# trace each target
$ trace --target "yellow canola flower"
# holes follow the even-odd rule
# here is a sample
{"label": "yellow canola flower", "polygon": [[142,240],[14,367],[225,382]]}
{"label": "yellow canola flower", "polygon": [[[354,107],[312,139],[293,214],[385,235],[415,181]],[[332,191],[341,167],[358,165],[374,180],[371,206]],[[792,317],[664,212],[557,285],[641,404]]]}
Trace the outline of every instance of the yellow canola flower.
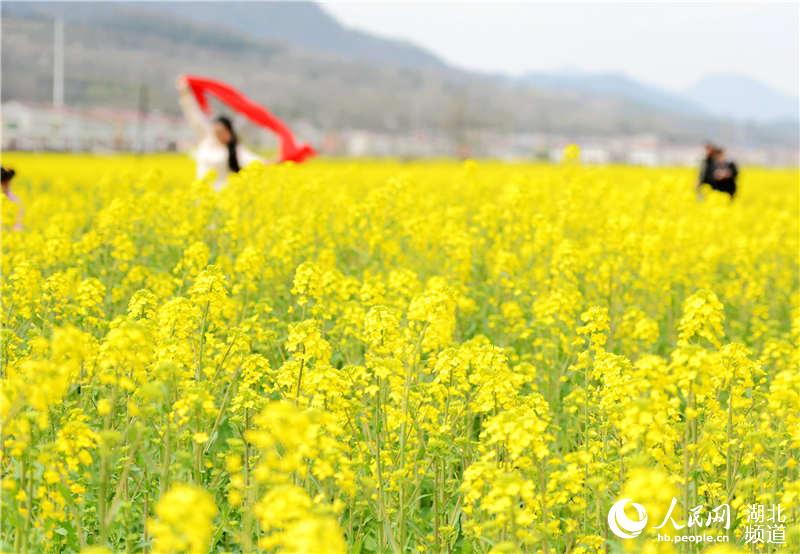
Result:
{"label": "yellow canola flower", "polygon": [[148,523],[153,539],[153,552],[161,554],[195,553],[208,551],[213,529],[213,520],[218,512],[212,496],[201,488],[187,484],[175,484],[159,499],[155,511],[156,517]]}
{"label": "yellow canola flower", "polygon": [[[675,552],[680,549],[651,535],[618,540],[605,519],[613,499],[629,497],[658,521],[676,497],[675,518],[730,502],[733,549],[742,541],[750,504],[779,505],[786,516],[800,507],[800,377],[800,213],[797,169],[741,168],[741,193],[734,202],[715,192],[696,202],[694,169],[582,165],[578,146],[568,147],[562,164],[430,161],[326,160],[245,168],[216,193],[208,179],[195,179],[191,159],[176,155],[108,156],[3,153],[3,162],[18,169],[12,188],[25,204],[25,230],[13,230],[14,208],[0,195],[0,290],[4,318],[0,330],[0,469],[2,476],[0,543],[17,552],[74,552],[100,542],[111,553],[143,548],[156,552],[540,552]],[[797,549],[797,522],[786,523],[787,550]]]}

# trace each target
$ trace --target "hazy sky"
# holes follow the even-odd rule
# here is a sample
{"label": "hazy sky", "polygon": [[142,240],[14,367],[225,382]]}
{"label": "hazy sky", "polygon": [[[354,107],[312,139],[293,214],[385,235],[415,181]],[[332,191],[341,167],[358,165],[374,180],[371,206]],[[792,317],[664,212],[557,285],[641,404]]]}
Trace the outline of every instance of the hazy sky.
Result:
{"label": "hazy sky", "polygon": [[462,2],[327,2],[324,7],[345,24],[386,36],[407,39],[434,52],[446,61],[463,68],[519,74],[530,70],[576,69],[597,72],[622,72],[649,83],[676,90],[687,87],[704,75],[715,73],[732,73],[750,76],[786,93],[798,95],[799,65],[800,10],[797,3],[747,4],[600,3]]}

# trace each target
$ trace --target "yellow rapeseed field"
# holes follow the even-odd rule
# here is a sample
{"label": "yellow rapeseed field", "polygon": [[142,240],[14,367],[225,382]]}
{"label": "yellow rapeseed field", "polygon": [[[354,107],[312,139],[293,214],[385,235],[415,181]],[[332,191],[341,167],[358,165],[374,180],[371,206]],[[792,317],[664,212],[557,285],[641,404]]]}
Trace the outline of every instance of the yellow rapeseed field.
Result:
{"label": "yellow rapeseed field", "polygon": [[[800,552],[800,301],[798,267],[800,213],[798,171],[744,168],[736,202],[716,193],[696,201],[693,170],[458,162],[315,161],[301,166],[248,167],[217,194],[207,181],[193,181],[191,161],[179,156],[111,157],[4,154],[3,163],[18,169],[14,190],[25,201],[25,230],[12,232],[15,205],[2,204],[2,523],[0,549],[9,552],[294,553],[397,553]],[[622,497],[643,505],[650,522],[638,538],[619,538],[609,530],[608,509]],[[785,539],[768,544],[748,540],[749,507],[781,505]],[[697,506],[692,533],[728,542],[678,543],[656,537],[683,534]],[[730,525],[710,519],[713,508],[730,505]]]}

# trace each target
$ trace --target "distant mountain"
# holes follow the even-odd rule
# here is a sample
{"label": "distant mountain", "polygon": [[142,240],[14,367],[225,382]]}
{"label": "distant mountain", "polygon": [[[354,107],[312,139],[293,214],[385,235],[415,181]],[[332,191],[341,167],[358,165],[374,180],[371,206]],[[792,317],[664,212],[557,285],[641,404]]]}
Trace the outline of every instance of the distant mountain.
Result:
{"label": "distant mountain", "polygon": [[65,102],[71,106],[101,106],[137,109],[140,91],[147,90],[149,108],[178,113],[174,79],[180,72],[212,76],[233,84],[290,122],[304,121],[327,133],[343,128],[406,134],[429,130],[462,138],[477,130],[499,133],[546,133],[576,140],[583,136],[615,136],[648,133],[678,143],[697,142],[711,136],[724,143],[795,145],[798,139],[792,126],[739,123],[706,114],[690,103],[622,76],[548,79],[540,75],[525,81],[472,73],[449,67],[421,48],[347,29],[314,4],[254,2],[185,3],[181,2],[18,2],[3,0],[0,36],[3,101],[49,102],[52,85],[53,17],[62,17],[65,23]]}
{"label": "distant mountain", "polygon": [[246,2],[238,1],[214,2],[178,1],[156,2],[4,2],[3,5],[12,5],[10,13],[32,15],[39,14],[58,15],[66,21],[82,22],[95,21],[108,21],[133,12],[201,24],[221,32],[235,33],[246,39],[286,42],[307,51],[320,52],[343,58],[416,68],[422,67],[443,68],[446,64],[433,54],[406,41],[388,39],[345,27],[318,5],[311,2]]}
{"label": "distant mountain", "polygon": [[575,70],[548,72],[533,72],[520,77],[522,81],[538,87],[564,91],[575,91],[596,96],[608,96],[622,98],[644,105],[679,113],[690,115],[707,115],[703,106],[677,94],[670,93],[658,88],[644,84],[620,73],[592,73]]}
{"label": "distant mountain", "polygon": [[298,47],[313,51],[322,51],[345,58],[413,67],[432,67],[441,68],[446,65],[433,54],[406,41],[388,39],[345,27],[318,5],[311,2],[231,2],[155,2],[147,5],[148,11],[170,15],[195,22],[224,27],[243,33],[251,38],[284,41]]}
{"label": "distant mountain", "polygon": [[722,117],[742,121],[766,122],[779,124],[800,119],[800,100],[781,93],[754,79],[735,75],[713,75],[702,79],[683,93],[673,93],[643,83],[619,73],[593,73],[576,70],[529,73],[520,78],[523,82],[542,88],[569,93],[577,91],[595,96],[605,96],[623,98],[644,105],[686,115]]}
{"label": "distant mountain", "polygon": [[749,77],[734,75],[712,75],[703,78],[685,92],[684,96],[702,107],[710,113],[719,116],[740,119],[762,121],[787,119],[796,120],[800,119],[800,99],[791,97],[773,89],[766,85]]}

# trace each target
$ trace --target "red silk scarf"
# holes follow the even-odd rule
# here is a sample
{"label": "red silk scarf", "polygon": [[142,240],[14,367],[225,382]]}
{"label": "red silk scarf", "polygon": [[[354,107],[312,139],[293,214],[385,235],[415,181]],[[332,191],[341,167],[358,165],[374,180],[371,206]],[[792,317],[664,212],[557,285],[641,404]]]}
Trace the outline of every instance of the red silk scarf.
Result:
{"label": "red silk scarf", "polygon": [[212,94],[231,108],[257,124],[274,132],[280,140],[280,161],[291,161],[299,163],[316,154],[314,150],[310,145],[297,143],[288,127],[279,119],[232,87],[222,82],[197,76],[187,75],[186,79],[202,111],[210,114],[210,108],[206,94]]}

